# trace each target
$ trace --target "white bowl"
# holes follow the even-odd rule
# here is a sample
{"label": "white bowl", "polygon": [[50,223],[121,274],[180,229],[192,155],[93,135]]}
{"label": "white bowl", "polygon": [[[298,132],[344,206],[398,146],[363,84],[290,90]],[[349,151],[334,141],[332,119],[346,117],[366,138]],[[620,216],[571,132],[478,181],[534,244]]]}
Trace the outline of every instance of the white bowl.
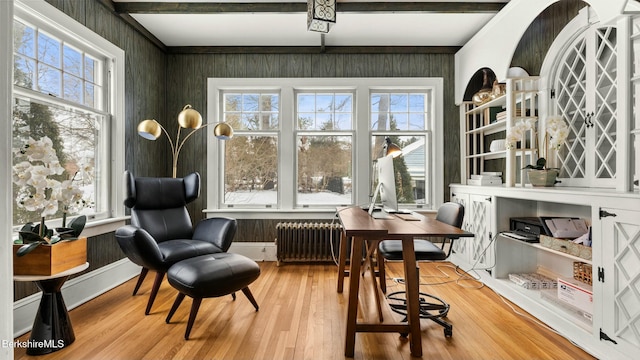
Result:
{"label": "white bowl", "polygon": [[494,140],[491,142],[489,150],[492,152],[496,152],[506,150],[506,140],[504,139],[497,139],[499,140]]}

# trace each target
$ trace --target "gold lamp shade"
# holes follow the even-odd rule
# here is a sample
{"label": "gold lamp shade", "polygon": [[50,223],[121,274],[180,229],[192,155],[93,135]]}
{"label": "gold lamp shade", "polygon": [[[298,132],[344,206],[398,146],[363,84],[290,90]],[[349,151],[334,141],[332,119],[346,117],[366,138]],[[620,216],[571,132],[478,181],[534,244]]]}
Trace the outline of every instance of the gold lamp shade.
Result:
{"label": "gold lamp shade", "polygon": [[200,128],[202,124],[202,116],[197,110],[193,109],[191,105],[185,105],[185,106],[178,116],[178,121],[179,125],[183,128],[187,128],[196,129]]}
{"label": "gold lamp shade", "polygon": [[384,153],[385,156],[390,155],[394,158],[398,157],[398,156],[402,155],[402,150],[399,146],[394,143],[392,143],[390,138],[386,136],[385,141],[385,143],[383,147]]}
{"label": "gold lamp shade", "polygon": [[139,135],[146,139],[151,140],[155,140],[161,136],[162,129],[159,123],[156,120],[153,119],[149,120],[145,120],[140,122],[137,128]]}
{"label": "gold lamp shade", "polygon": [[231,126],[226,123],[222,122],[217,124],[214,128],[214,136],[219,139],[222,140],[227,140],[233,137],[233,130]]}

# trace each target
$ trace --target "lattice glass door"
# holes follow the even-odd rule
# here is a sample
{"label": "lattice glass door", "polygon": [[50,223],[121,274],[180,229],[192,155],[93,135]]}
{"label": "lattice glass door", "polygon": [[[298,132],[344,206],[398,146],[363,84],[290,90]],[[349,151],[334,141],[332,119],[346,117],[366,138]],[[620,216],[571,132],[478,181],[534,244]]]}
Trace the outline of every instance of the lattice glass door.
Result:
{"label": "lattice glass door", "polygon": [[[451,201],[458,203],[464,206],[465,210],[465,215],[463,219],[462,229],[471,232],[471,227],[469,219],[470,218],[469,211],[470,213],[469,202],[469,194],[460,193],[451,193]],[[470,243],[475,240],[468,238],[461,238],[454,241],[453,247],[453,251],[466,261],[469,262],[470,257],[469,254]]]}
{"label": "lattice glass door", "polygon": [[615,209],[601,209],[614,216],[607,216],[602,219],[602,240],[604,274],[603,293],[603,332],[616,341],[615,347],[623,353],[631,354],[640,352],[640,212]]}
{"label": "lattice glass door", "polygon": [[555,72],[556,110],[569,124],[569,137],[558,152],[558,162],[563,185],[609,187],[615,187],[616,165],[617,115],[617,32],[615,27],[592,27],[576,38],[561,55]]}
{"label": "lattice glass door", "polygon": [[478,268],[488,268],[495,265],[494,256],[494,244],[492,244],[492,238],[493,234],[492,227],[492,205],[490,197],[482,195],[470,195],[470,210],[468,214],[470,225],[470,230],[475,236],[471,243],[470,262]]}
{"label": "lattice glass door", "polygon": [[617,110],[617,32],[615,27],[603,27],[596,29],[596,59],[595,108],[592,125],[595,131],[594,144],[595,154],[594,161],[595,179],[615,179],[616,171]]}

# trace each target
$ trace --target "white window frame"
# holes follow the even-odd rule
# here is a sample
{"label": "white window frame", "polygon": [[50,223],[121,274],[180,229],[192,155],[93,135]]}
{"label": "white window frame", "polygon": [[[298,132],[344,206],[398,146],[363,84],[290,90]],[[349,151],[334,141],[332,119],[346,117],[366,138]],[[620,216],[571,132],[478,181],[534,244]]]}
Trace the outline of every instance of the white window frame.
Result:
{"label": "white window frame", "polygon": [[207,123],[216,123],[221,121],[220,91],[271,90],[280,92],[280,123],[278,146],[279,155],[278,174],[279,202],[278,207],[264,208],[229,208],[221,206],[224,193],[224,183],[223,172],[219,170],[224,168],[224,143],[212,136],[207,136],[207,206],[204,213],[229,214],[237,218],[280,218],[289,214],[302,218],[330,218],[335,211],[335,206],[326,207],[300,208],[296,206],[295,191],[296,187],[295,122],[295,92],[301,90],[354,91],[354,102],[353,153],[353,201],[356,206],[368,204],[370,192],[371,160],[371,149],[370,140],[374,132],[371,128],[369,98],[371,92],[380,90],[401,91],[433,90],[433,113],[430,155],[426,162],[426,166],[430,166],[432,175],[428,190],[432,196],[432,207],[425,210],[437,209],[445,197],[442,190],[444,182],[443,175],[443,78],[209,78],[207,84],[208,101],[207,110]]}
{"label": "white window frame", "polygon": [[[105,98],[109,99],[104,110],[110,114],[109,127],[106,131],[110,132],[106,157],[109,164],[108,174],[104,177],[104,183],[109,185],[109,189],[100,189],[107,192],[108,209],[106,214],[100,219],[89,219],[82,236],[93,236],[113,231],[124,224],[126,220],[123,203],[123,186],[121,178],[125,168],[125,75],[125,55],[124,51],[78,22],[43,0],[15,0],[14,16],[48,32],[52,32],[63,39],[73,39],[73,42],[84,44],[94,52],[106,56],[109,60],[104,63],[110,75],[104,84]],[[10,49],[8,57],[14,52]]]}

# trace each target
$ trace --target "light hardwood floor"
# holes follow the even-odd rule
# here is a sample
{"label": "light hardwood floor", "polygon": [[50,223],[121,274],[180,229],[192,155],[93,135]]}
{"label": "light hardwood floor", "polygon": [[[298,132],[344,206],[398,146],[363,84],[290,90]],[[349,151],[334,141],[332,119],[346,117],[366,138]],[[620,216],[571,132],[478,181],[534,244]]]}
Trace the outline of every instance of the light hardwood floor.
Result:
{"label": "light hardwood floor", "polygon": [[[60,359],[275,359],[343,359],[348,286],[342,294],[336,292],[337,266],[325,264],[286,264],[278,267],[274,262],[260,263],[262,274],[250,287],[261,308],[257,313],[243,294],[239,293],[235,302],[228,296],[203,300],[189,340],[183,338],[191,300],[185,300],[174,316],[171,324],[165,324],[165,318],[177,293],[164,281],[150,315],[145,316],[144,311],[152,279],[147,279],[137,296],[131,296],[134,279],[75,309],[70,314],[77,340],[68,347],[55,353],[36,357],[41,360]],[[454,326],[452,338],[445,338],[441,327],[427,320],[422,320],[424,359],[594,359],[590,355],[551,331],[515,313],[489,288],[470,288],[478,284],[464,280],[463,286],[453,283],[435,286],[422,286],[421,290],[443,297],[452,305],[448,319]],[[411,359],[408,342],[395,333],[361,333],[356,336],[355,359]],[[359,315],[376,322],[376,312],[371,289],[371,280],[367,274],[361,285]],[[452,268],[441,268],[452,277],[443,280],[429,275],[439,274],[435,264],[421,263],[421,282],[428,283],[455,280],[456,276]],[[388,266],[388,291],[395,291],[403,288],[390,278],[403,276],[401,264],[391,262]],[[23,349],[15,349],[15,359],[31,359]],[[385,320],[400,317],[384,308]],[[18,338],[26,342],[29,333]]]}

